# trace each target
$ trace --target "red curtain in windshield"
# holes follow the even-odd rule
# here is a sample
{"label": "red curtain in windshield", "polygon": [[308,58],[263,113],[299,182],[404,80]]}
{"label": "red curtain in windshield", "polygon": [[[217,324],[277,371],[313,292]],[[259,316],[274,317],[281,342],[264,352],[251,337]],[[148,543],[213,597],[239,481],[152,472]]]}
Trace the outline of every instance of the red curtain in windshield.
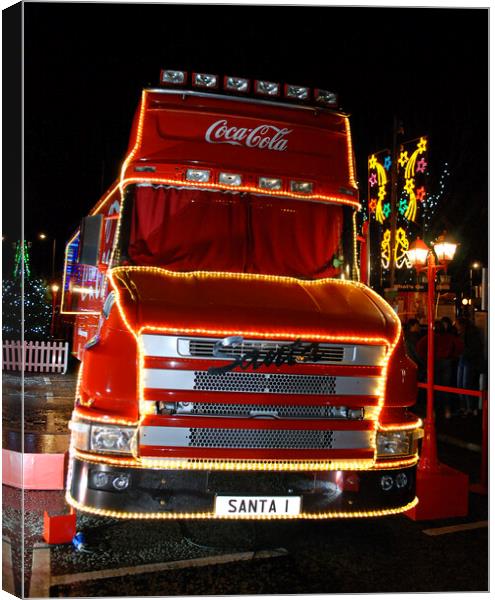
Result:
{"label": "red curtain in windshield", "polygon": [[136,191],[129,249],[129,255],[136,264],[160,265],[175,271],[206,270],[214,270],[234,272],[241,272],[245,270],[245,262],[247,217],[236,196],[205,191],[145,187],[139,186]]}
{"label": "red curtain in windshield", "polygon": [[331,277],[338,273],[331,263],[338,252],[343,224],[342,207],[327,204],[206,191],[168,189],[163,187],[139,186],[136,191],[128,255],[135,264],[162,266],[175,271],[197,270],[259,273],[310,278]]}

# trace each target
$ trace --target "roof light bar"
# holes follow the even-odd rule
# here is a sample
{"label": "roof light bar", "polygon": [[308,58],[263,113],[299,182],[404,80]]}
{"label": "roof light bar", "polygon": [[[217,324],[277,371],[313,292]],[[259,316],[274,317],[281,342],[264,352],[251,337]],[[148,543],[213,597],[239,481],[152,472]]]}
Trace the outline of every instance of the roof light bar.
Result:
{"label": "roof light bar", "polygon": [[193,78],[192,84],[196,87],[212,89],[218,88],[219,81],[217,75],[198,73],[193,73],[192,80]]}
{"label": "roof light bar", "polygon": [[330,106],[337,106],[337,95],[333,92],[328,91],[319,89],[315,89],[315,98],[316,102]]}
{"label": "roof light bar", "polygon": [[248,79],[226,76],[224,79],[224,89],[230,91],[240,93],[245,93],[249,92],[250,86],[250,82]]}
{"label": "roof light bar", "polygon": [[187,72],[183,71],[167,70],[162,70],[160,74],[160,83],[166,85],[184,85],[187,81]]}
{"label": "roof light bar", "polygon": [[256,80],[255,83],[255,93],[260,95],[267,96],[279,96],[280,92],[280,84],[275,82]]}
{"label": "roof light bar", "polygon": [[240,186],[242,183],[242,179],[241,175],[229,173],[221,172],[219,175],[218,182],[227,185],[236,186]]}
{"label": "roof light bar", "polygon": [[308,87],[299,86],[286,84],[285,87],[285,97],[291,98],[299,100],[305,100],[309,99],[310,95],[310,88]]}
{"label": "roof light bar", "polygon": [[210,178],[210,171],[202,169],[187,169],[186,174],[186,180],[194,182],[203,183],[209,182]]}
{"label": "roof light bar", "polygon": [[290,187],[292,192],[301,193],[308,193],[308,194],[313,192],[313,183],[311,182],[299,181],[291,181],[290,183]]}
{"label": "roof light bar", "polygon": [[282,189],[282,179],[276,178],[260,177],[259,180],[259,187],[264,189],[273,190],[278,190]]}

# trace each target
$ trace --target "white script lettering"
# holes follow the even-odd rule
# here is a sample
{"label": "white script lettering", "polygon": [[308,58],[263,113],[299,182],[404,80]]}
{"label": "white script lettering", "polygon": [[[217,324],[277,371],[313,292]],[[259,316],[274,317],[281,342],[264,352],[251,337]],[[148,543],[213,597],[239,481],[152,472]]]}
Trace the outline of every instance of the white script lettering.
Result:
{"label": "white script lettering", "polygon": [[217,121],[210,126],[206,132],[205,138],[208,143],[217,144],[228,144],[241,146],[244,145],[250,148],[257,148],[278,151],[285,151],[289,141],[285,138],[293,131],[286,128],[279,128],[273,125],[263,124],[251,129],[240,127],[236,127],[228,124],[227,120],[223,119]]}

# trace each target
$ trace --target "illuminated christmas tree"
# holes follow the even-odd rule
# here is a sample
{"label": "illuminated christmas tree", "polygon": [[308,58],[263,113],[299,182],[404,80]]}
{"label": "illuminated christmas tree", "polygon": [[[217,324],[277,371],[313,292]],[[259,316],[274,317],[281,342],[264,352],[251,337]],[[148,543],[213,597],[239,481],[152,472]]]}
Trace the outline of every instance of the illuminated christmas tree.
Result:
{"label": "illuminated christmas tree", "polygon": [[[44,279],[36,278],[31,278],[29,247],[28,243],[16,242],[15,262],[12,279],[2,280],[3,313],[2,326],[3,338],[14,340],[21,339],[22,328],[24,331],[24,340],[42,340],[48,338],[51,320],[51,305],[49,300],[47,283]],[[22,308],[24,312],[22,321]]]}

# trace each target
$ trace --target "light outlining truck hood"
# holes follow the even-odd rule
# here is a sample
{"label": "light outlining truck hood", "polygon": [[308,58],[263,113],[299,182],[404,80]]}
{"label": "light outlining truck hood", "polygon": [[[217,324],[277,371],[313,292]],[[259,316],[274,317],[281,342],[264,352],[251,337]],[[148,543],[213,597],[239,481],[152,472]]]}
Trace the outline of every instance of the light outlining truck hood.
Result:
{"label": "light outlining truck hood", "polygon": [[111,270],[110,278],[117,295],[119,309],[127,327],[136,335],[145,330],[171,332],[194,333],[201,335],[249,335],[255,337],[287,339],[298,338],[310,340],[322,339],[395,345],[398,337],[398,318],[388,304],[373,291],[360,283],[333,279],[301,280],[285,277],[244,274],[199,272],[179,273],[156,267],[118,267]]}

